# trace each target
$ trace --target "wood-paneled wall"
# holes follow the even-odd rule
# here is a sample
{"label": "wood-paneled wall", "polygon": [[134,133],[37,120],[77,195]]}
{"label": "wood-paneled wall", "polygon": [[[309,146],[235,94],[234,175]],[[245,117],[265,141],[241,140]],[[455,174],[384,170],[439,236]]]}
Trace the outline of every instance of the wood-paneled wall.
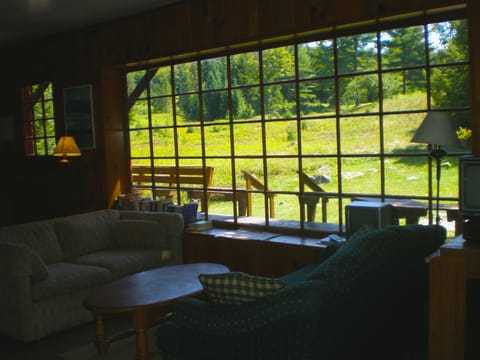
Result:
{"label": "wood-paneled wall", "polygon": [[[140,15],[53,36],[30,43],[1,48],[0,66],[3,72],[0,94],[1,103],[0,116],[14,116],[18,124],[15,143],[2,145],[0,159],[7,159],[16,174],[28,173],[29,182],[42,184],[40,191],[51,197],[60,191],[56,175],[48,171],[36,171],[34,175],[25,169],[35,167],[36,159],[25,159],[22,155],[22,141],[18,96],[20,85],[50,79],[55,85],[55,92],[60,100],[63,87],[89,83],[93,84],[96,149],[86,151],[77,166],[82,169],[70,187],[83,189],[83,198],[61,208],[59,203],[46,204],[43,212],[16,209],[8,222],[17,222],[59,214],[77,212],[109,206],[118,193],[126,190],[128,185],[128,148],[124,132],[126,120],[124,101],[125,94],[121,68],[126,64],[141,63],[149,60],[256,40],[308,31],[335,25],[345,24],[418,11],[462,4],[460,0],[281,0],[187,0]],[[480,99],[480,83],[475,81],[480,73],[479,50],[472,46],[472,96],[474,128],[478,135]],[[479,4],[474,0],[468,0],[470,9],[468,13],[470,23],[470,44],[478,44],[480,36],[480,17]],[[23,198],[34,200],[39,194],[39,189],[9,184],[5,177],[1,182],[0,195],[11,197],[11,193],[21,193]],[[63,132],[63,106],[61,100],[56,109],[59,135]],[[474,150],[480,154],[480,145],[474,140]],[[45,162],[56,166],[56,160],[49,158]],[[13,186],[15,191],[8,191]]]}

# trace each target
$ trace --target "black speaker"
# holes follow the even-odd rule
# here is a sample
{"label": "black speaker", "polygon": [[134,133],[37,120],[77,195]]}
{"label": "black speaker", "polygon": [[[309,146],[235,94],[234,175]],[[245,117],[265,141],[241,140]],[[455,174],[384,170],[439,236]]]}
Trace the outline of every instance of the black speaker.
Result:
{"label": "black speaker", "polygon": [[480,242],[480,216],[465,216],[463,222],[463,237],[466,241],[479,242]]}
{"label": "black speaker", "polygon": [[374,228],[380,228],[387,225],[391,225],[395,223],[391,204],[383,202],[365,201],[353,201],[345,206],[346,218],[346,227],[347,235],[350,235],[364,225],[368,225]]}

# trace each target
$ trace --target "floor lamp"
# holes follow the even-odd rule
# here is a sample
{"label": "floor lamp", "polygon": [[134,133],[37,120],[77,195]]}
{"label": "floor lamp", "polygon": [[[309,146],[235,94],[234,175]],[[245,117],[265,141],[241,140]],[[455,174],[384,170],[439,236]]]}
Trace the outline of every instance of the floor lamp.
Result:
{"label": "floor lamp", "polygon": [[[441,158],[448,154],[441,148],[442,146],[459,147],[460,145],[455,129],[449,116],[447,113],[438,111],[430,111],[427,115],[420,126],[416,131],[411,141],[418,143],[425,143],[431,145],[432,149],[429,155],[435,160],[436,166],[436,181],[437,185],[436,192],[436,225],[438,226],[440,221],[439,210],[440,186],[441,168]],[[430,217],[433,217],[433,210],[430,205]]]}

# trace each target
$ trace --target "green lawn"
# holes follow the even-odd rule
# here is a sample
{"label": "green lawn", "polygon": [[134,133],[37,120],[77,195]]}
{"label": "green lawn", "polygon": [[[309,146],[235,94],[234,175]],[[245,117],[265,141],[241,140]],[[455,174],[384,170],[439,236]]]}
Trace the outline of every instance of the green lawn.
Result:
{"label": "green lawn", "polygon": [[[427,157],[420,154],[426,150],[426,146],[409,142],[424,117],[420,113],[384,117],[384,151],[392,156],[398,153],[419,153],[418,158],[395,156],[386,158],[384,162],[386,178],[385,190],[387,194],[407,196],[428,196]],[[272,157],[267,160],[268,178],[268,187],[273,191],[286,192],[299,190],[298,167],[297,125],[295,121],[266,122],[266,145],[267,155]],[[331,182],[321,186],[328,192],[339,192],[338,165],[335,156],[337,148],[336,118],[323,119],[308,119],[301,122],[302,167],[308,175],[329,174]],[[380,153],[380,143],[379,118],[368,114],[361,116],[340,119],[340,145],[342,154],[362,155]],[[231,127],[223,120],[211,121],[204,128],[207,165],[214,166],[214,186],[231,187],[232,177],[229,140]],[[349,157],[342,161],[342,193],[380,194],[381,163],[378,157]],[[236,155],[255,156],[263,152],[261,123],[237,123],[233,125]],[[201,128],[195,123],[178,129],[180,165],[201,165],[200,159],[188,159],[184,157],[202,157]],[[448,157],[443,160],[441,187],[441,195],[445,197],[456,197],[458,192],[458,170],[456,157]],[[275,199],[276,219],[297,220],[301,217],[297,196],[290,194],[278,194]],[[416,109],[425,107],[425,94],[415,93],[384,101],[384,109]],[[154,131],[154,156],[171,156],[174,152],[173,133],[169,128]],[[236,158],[237,187],[245,189],[245,181],[241,176],[241,170],[248,170],[263,181],[263,164],[261,159],[248,159]],[[133,156],[150,155],[146,131],[131,137]],[[209,213],[233,214],[232,202],[213,197],[209,209]],[[338,200],[331,199],[328,206],[328,222],[338,223]],[[262,196],[253,196],[254,216],[264,216],[264,201]],[[169,124],[170,115],[154,113],[154,124]],[[172,160],[163,160],[157,164],[173,164]],[[317,209],[317,221],[320,221],[320,208]],[[295,157],[277,159],[278,155]],[[367,108],[379,108],[374,103]]]}

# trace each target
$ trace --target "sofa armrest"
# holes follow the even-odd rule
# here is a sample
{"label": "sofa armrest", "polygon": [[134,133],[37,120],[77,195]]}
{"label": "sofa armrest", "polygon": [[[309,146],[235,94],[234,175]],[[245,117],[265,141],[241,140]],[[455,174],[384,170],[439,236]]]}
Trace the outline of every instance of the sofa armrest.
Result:
{"label": "sofa armrest", "polygon": [[32,271],[31,264],[31,253],[30,249],[26,246],[22,244],[4,243],[0,242],[0,273],[4,275],[11,276],[31,276]]}
{"label": "sofa armrest", "polygon": [[2,289],[2,295],[0,298],[0,318],[4,319],[11,318],[14,314],[18,314],[19,309],[26,305],[32,303],[31,295],[32,271],[32,254],[28,246],[21,244],[0,243],[0,289]]}

